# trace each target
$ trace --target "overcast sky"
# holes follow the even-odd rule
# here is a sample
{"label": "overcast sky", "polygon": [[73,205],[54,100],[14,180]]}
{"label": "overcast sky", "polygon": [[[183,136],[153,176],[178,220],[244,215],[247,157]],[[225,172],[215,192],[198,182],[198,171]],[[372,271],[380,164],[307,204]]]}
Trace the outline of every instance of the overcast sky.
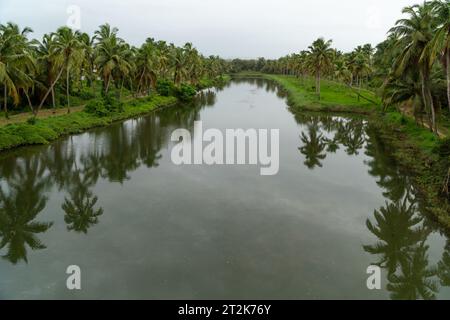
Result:
{"label": "overcast sky", "polygon": [[192,42],[205,55],[216,54],[226,58],[250,58],[262,56],[269,58],[277,58],[286,54],[304,49],[315,39],[321,36],[334,40],[334,46],[347,52],[359,44],[370,43],[374,45],[384,40],[387,31],[401,16],[401,8],[420,2],[420,0],[226,0],[38,0],[0,0],[0,23],[11,21],[18,23],[21,27],[28,26],[35,30],[34,37],[41,37],[43,33],[53,31],[58,27],[66,24],[71,16],[67,11],[73,4],[80,9],[81,30],[92,33],[98,25],[107,22],[120,29],[120,36],[132,44],[139,46],[148,36],[180,45],[186,42]]}

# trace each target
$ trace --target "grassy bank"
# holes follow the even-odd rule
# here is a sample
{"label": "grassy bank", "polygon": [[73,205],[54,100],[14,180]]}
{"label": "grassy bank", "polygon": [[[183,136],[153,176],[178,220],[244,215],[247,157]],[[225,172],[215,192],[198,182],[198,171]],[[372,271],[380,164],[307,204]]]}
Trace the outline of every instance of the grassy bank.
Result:
{"label": "grassy bank", "polygon": [[[288,94],[288,99],[289,105],[294,106],[299,110],[310,111],[337,112],[368,114],[372,112],[381,106],[381,101],[373,92],[363,89],[359,92],[358,88],[352,88],[340,83],[326,80],[322,80],[321,85],[321,93],[320,100],[315,91],[315,80],[310,78],[301,79],[294,76],[274,75],[251,73],[244,73],[236,76],[251,77],[261,77],[275,81],[281,85]],[[361,95],[358,99],[358,93]]]}
{"label": "grassy bank", "polygon": [[147,113],[159,107],[166,106],[177,102],[176,97],[164,97],[155,95],[147,98],[136,99],[131,102],[124,105],[122,111],[112,112],[104,116],[100,116],[83,111],[57,116],[53,116],[43,119],[31,120],[25,123],[9,124],[0,128],[0,151],[26,145],[42,144],[46,144],[62,136],[72,134],[80,133],[91,128],[109,125],[113,122],[130,118]]}
{"label": "grassy bank", "polygon": [[[190,101],[196,93],[196,91],[211,87],[222,86],[231,80],[231,76],[225,75],[213,79],[203,79],[195,86],[184,84],[176,88],[170,81],[164,81],[158,83],[157,92],[147,97],[141,98],[134,98],[129,91],[123,90],[129,97],[122,102],[117,101],[117,93],[113,89],[106,99],[98,92],[94,95],[86,95],[85,99],[80,98],[76,101],[80,106],[72,108],[73,112],[67,115],[65,107],[56,109],[57,114],[52,114],[49,108],[42,111],[37,118],[28,113],[19,113],[8,121],[0,122],[0,151],[28,145],[46,144],[64,135],[80,133],[90,128],[106,126],[114,122],[145,114],[160,107],[170,105],[180,101]],[[63,115],[60,111],[64,111]]]}
{"label": "grassy bank", "polygon": [[272,75],[253,73],[237,75],[243,77],[260,77],[276,81],[287,92],[289,105],[296,111],[305,111],[343,113],[356,113],[368,115],[389,148],[397,162],[407,175],[410,175],[425,205],[424,208],[429,215],[440,223],[446,230],[450,230],[450,203],[448,195],[443,193],[443,187],[450,165],[450,138],[439,138],[428,129],[418,125],[412,117],[402,114],[393,107],[386,112],[382,111],[380,99],[373,93],[362,89],[361,94],[368,99],[378,103],[373,103],[358,97],[354,90],[344,85],[330,81],[323,81],[322,88],[322,99],[318,99],[315,93],[313,80],[302,80],[292,76]]}

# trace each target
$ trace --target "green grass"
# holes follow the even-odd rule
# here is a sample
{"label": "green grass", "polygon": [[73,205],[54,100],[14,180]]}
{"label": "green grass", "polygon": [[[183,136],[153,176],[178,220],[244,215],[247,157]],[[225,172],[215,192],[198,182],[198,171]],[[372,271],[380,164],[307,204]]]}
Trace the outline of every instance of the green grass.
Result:
{"label": "green grass", "polygon": [[258,76],[275,81],[281,85],[288,94],[288,104],[300,110],[310,111],[341,112],[357,113],[368,114],[381,107],[381,101],[373,92],[362,89],[360,94],[372,101],[362,98],[358,99],[357,89],[349,87],[341,83],[325,80],[321,80],[321,97],[319,98],[315,91],[315,80],[310,78],[302,79],[293,76],[277,75],[271,75],[252,73],[244,76]]}
{"label": "green grass", "polygon": [[163,97],[155,95],[150,97],[136,100],[133,103],[125,104],[123,112],[112,113],[104,117],[98,117],[83,111],[61,116],[57,116],[36,120],[35,124],[26,123],[14,124],[10,124],[0,128],[0,151],[26,145],[46,144],[62,136],[72,134],[80,133],[88,129],[96,127],[105,126],[113,122],[130,118],[147,113],[159,107],[176,103],[177,99],[173,97]]}
{"label": "green grass", "polygon": [[415,120],[396,111],[392,111],[380,116],[382,117],[382,119],[386,124],[407,135],[410,141],[414,142],[414,145],[429,155],[433,155],[437,146],[440,144],[441,139],[434,134],[428,129],[420,126],[415,122]]}

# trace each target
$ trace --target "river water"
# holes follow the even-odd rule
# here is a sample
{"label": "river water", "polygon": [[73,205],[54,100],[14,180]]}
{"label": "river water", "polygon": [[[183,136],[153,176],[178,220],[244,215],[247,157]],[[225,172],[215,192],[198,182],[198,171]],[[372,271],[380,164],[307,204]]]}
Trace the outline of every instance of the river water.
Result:
{"label": "river water", "polygon": [[[400,171],[374,127],[363,118],[296,113],[288,108],[284,94],[274,83],[259,79],[232,80],[225,88],[203,91],[193,104],[166,108],[145,116],[58,140],[50,145],[24,148],[0,155],[0,268],[0,299],[81,299],[332,299],[411,299],[450,298],[450,242],[426,216],[407,175]],[[204,128],[280,129],[280,170],[276,176],[261,176],[257,165],[175,166],[171,160],[171,133],[179,127],[192,131],[196,120],[202,120]],[[81,268],[81,290],[68,290],[66,268],[75,264]],[[367,268],[372,265],[380,265],[381,289],[369,290]]]}

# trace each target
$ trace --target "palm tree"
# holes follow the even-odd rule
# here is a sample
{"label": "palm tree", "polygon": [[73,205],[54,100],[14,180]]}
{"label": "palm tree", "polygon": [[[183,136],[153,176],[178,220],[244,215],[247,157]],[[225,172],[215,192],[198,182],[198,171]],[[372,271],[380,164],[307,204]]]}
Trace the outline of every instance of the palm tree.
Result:
{"label": "palm tree", "polygon": [[153,39],[149,38],[146,41],[137,52],[136,61],[136,65],[137,75],[139,76],[138,85],[138,93],[144,88],[156,88],[157,78],[159,71],[161,68],[158,51],[154,42]]}
{"label": "palm tree", "polygon": [[429,56],[430,67],[434,63],[437,58],[442,58],[442,63],[446,71],[447,91],[447,99],[449,111],[450,111],[450,6],[448,2],[449,1],[435,0],[430,5],[434,11],[436,18],[436,23],[438,27],[431,42],[429,44],[422,57],[424,59]]}
{"label": "palm tree", "polygon": [[316,79],[316,92],[320,100],[321,87],[320,89],[321,81],[321,77],[323,73],[327,71],[332,67],[333,63],[334,50],[331,48],[332,40],[325,41],[324,38],[320,38],[313,42],[312,46],[309,47],[309,51],[308,64],[310,68],[314,72]]}
{"label": "palm tree", "polygon": [[17,105],[20,100],[19,89],[29,90],[27,89],[33,85],[33,80],[30,75],[29,75],[34,68],[34,61],[30,51],[30,46],[27,38],[27,34],[33,31],[29,28],[25,28],[21,31],[17,25],[12,23],[8,23],[5,25],[0,25],[0,81],[3,85],[3,93],[5,117],[8,118],[8,96],[12,97],[14,104]]}
{"label": "palm tree", "polygon": [[66,92],[68,113],[70,113],[70,73],[73,68],[77,66],[80,66],[84,58],[84,48],[82,42],[80,41],[81,37],[81,33],[78,31],[74,31],[68,27],[61,27],[52,35],[54,38],[54,45],[55,63],[59,66],[60,70],[58,74],[39,105],[38,110],[41,109],[48,96],[53,89],[55,85],[61,77],[65,69],[66,72]]}
{"label": "palm tree", "polygon": [[96,79],[95,71],[96,65],[95,67],[96,52],[94,48],[96,37],[90,37],[87,33],[82,33],[80,38],[81,43],[84,49],[83,71],[88,81],[88,84],[91,88],[95,97],[95,77]]}
{"label": "palm tree", "polygon": [[95,62],[101,75],[102,75],[104,87],[104,93],[107,94],[115,73],[117,74],[117,79],[120,75],[121,78],[127,77],[131,69],[131,65],[127,60],[130,50],[129,45],[123,40],[117,36],[118,29],[115,28],[111,30],[109,24],[100,26],[100,31],[95,32],[98,38],[98,42],[96,46],[96,57]]}
{"label": "palm tree", "polygon": [[430,84],[431,64],[432,57],[428,54],[427,47],[433,39],[433,32],[435,25],[433,17],[433,7],[426,2],[422,5],[416,5],[404,8],[402,12],[408,14],[408,18],[401,19],[396,22],[396,26],[390,30],[390,33],[398,37],[398,41],[397,45],[405,49],[400,54],[397,61],[396,75],[400,75],[410,68],[415,68],[418,66],[423,101],[425,108],[431,112],[430,127],[433,132],[437,132],[436,121],[436,116],[433,98],[431,94]]}
{"label": "palm tree", "polygon": [[348,67],[347,62],[342,56],[341,58],[337,59],[336,58],[334,69],[334,75],[337,80],[349,83],[351,82],[352,74]]}
{"label": "palm tree", "polygon": [[187,72],[187,65],[188,61],[187,56],[184,49],[182,48],[176,47],[172,45],[171,50],[172,53],[171,56],[172,65],[174,70],[173,80],[174,84],[178,86],[181,82],[186,76]]}
{"label": "palm tree", "polygon": [[55,113],[56,106],[55,97],[55,91],[52,85],[55,80],[57,71],[61,66],[56,65],[57,61],[54,50],[54,34],[47,34],[43,36],[43,40],[38,45],[36,51],[38,61],[42,75],[45,77],[44,81],[48,87],[50,87],[52,100],[53,112]]}

